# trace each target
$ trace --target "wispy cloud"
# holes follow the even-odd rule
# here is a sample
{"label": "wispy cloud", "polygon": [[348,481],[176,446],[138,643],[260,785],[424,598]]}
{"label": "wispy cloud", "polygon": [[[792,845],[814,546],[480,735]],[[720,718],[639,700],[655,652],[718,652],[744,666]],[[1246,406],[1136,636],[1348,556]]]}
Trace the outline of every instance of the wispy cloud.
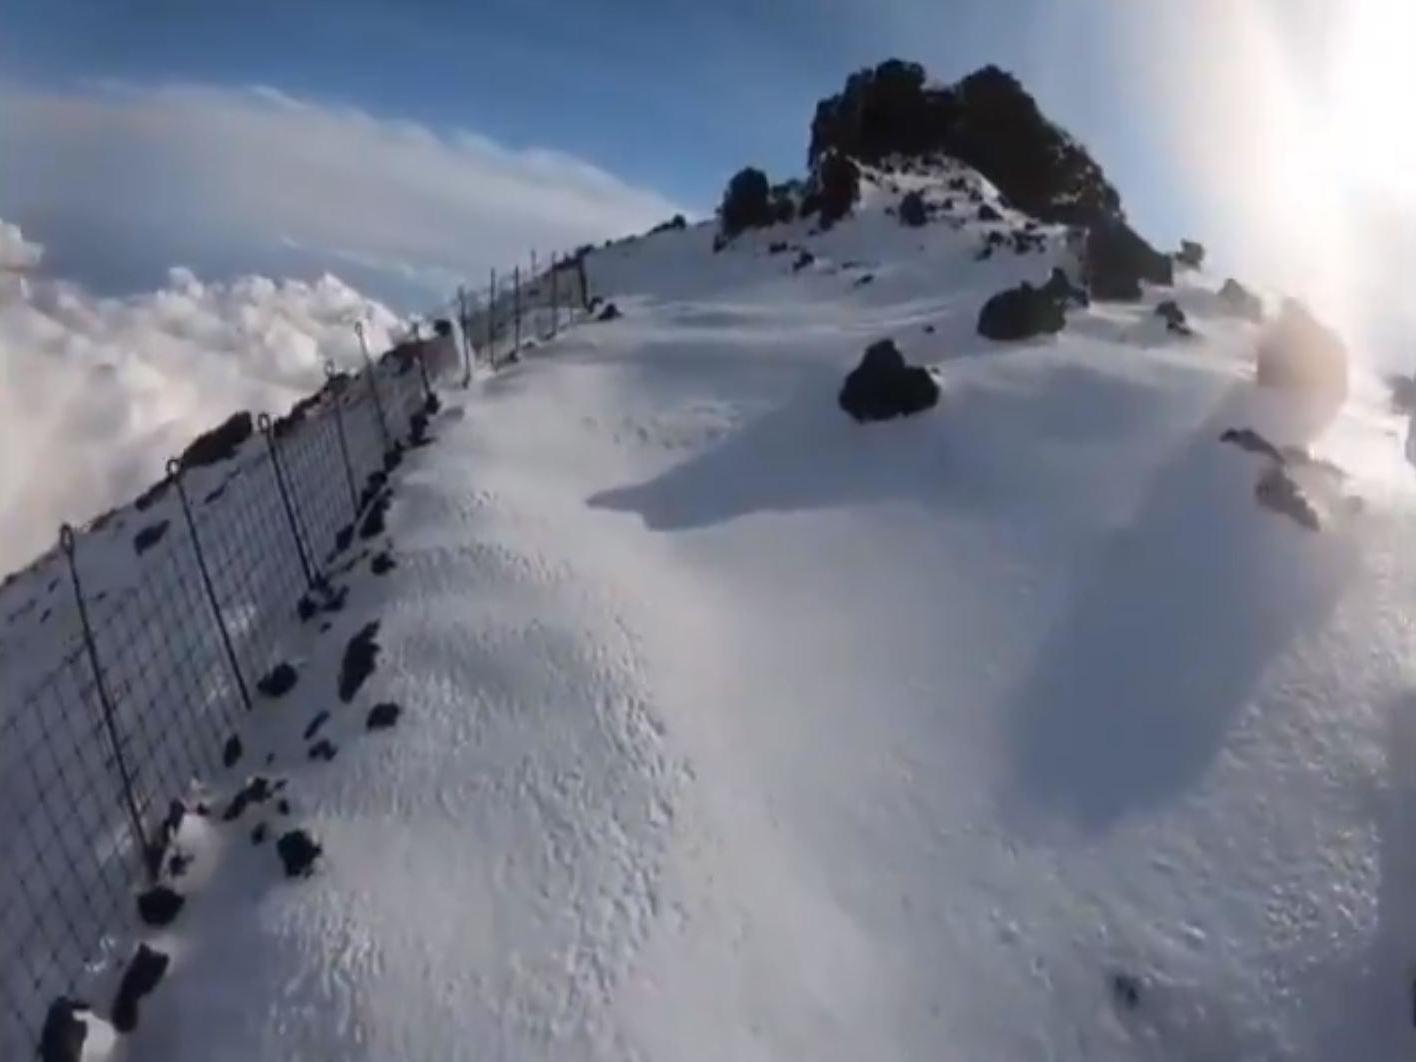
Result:
{"label": "wispy cloud", "polygon": [[441,296],[450,277],[483,277],[488,268],[522,259],[531,248],[547,251],[643,228],[674,212],[677,206],[651,190],[635,187],[581,160],[546,148],[510,148],[468,131],[439,132],[413,122],[380,118],[355,108],[298,99],[270,86],[231,88],[189,84],[147,87],[108,82],[64,92],[0,86],[0,151],[7,171],[0,187],[0,213],[38,232],[63,270],[121,286],[123,269],[151,278],[176,261],[210,271],[314,272],[334,260],[360,286],[411,305]]}

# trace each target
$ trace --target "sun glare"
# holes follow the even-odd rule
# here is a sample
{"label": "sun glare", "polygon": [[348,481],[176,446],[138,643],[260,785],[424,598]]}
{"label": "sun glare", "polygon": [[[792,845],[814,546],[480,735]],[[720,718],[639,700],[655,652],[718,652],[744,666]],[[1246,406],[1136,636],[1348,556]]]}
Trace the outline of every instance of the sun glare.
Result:
{"label": "sun glare", "polygon": [[1353,0],[1345,14],[1336,44],[1328,121],[1330,136],[1344,175],[1356,186],[1380,189],[1406,202],[1416,202],[1416,132],[1410,117],[1411,102],[1416,98],[1416,61],[1411,52],[1411,42],[1416,39],[1416,0]]}

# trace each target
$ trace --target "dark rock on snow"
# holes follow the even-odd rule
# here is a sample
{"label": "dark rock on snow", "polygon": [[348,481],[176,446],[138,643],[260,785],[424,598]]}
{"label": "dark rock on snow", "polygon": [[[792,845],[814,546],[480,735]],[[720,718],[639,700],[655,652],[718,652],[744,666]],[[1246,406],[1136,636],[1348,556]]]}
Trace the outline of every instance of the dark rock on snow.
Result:
{"label": "dark rock on snow", "polygon": [[1288,517],[1306,529],[1313,531],[1320,531],[1320,522],[1317,513],[1294,480],[1290,477],[1282,464],[1273,464],[1260,478],[1255,489],[1255,497],[1260,505],[1274,512]]}
{"label": "dark rock on snow", "polygon": [[179,462],[183,470],[209,466],[230,459],[253,432],[252,418],[249,412],[240,412],[233,415],[219,426],[197,437],[180,455]]}
{"label": "dark rock on snow", "polygon": [[1002,214],[995,208],[989,204],[985,203],[978,208],[977,215],[977,220],[985,222],[998,222],[1003,220]]}
{"label": "dark rock on snow", "polygon": [[1197,242],[1189,240],[1182,240],[1181,249],[1175,256],[1177,262],[1191,269],[1198,269],[1202,267],[1206,254],[1204,246]]}
{"label": "dark rock on snow", "polygon": [[928,214],[922,194],[917,191],[912,191],[901,199],[899,207],[899,219],[904,226],[917,228],[924,226],[928,220]]}
{"label": "dark rock on snow", "polygon": [[1153,248],[1122,220],[1110,220],[1094,225],[1088,233],[1085,254],[1085,280],[1094,298],[1109,301],[1138,301],[1142,295],[1141,282],[1170,287],[1174,280],[1174,264],[1172,259]]}
{"label": "dark rock on snow", "polygon": [[371,572],[377,576],[381,576],[396,568],[396,563],[389,551],[382,551],[374,556],[370,563]]}
{"label": "dark rock on snow", "polygon": [[813,182],[819,208],[822,229],[828,228],[846,216],[859,198],[859,169],[849,157],[834,151],[828,151],[819,158]]}
{"label": "dark rock on snow", "polygon": [[257,688],[260,693],[270,698],[279,698],[289,692],[296,684],[298,675],[294,667],[286,662],[281,662],[257,682]]}
{"label": "dark rock on snow", "polygon": [[137,904],[139,916],[144,924],[155,927],[162,927],[171,924],[183,908],[186,899],[166,885],[157,885],[138,895]]}
{"label": "dark rock on snow", "polygon": [[140,512],[144,512],[163,498],[169,487],[171,481],[167,478],[163,478],[155,483],[137,497],[134,504],[135,509]]}
{"label": "dark rock on snow", "polygon": [[87,1004],[64,997],[60,997],[50,1004],[41,1034],[38,1051],[40,1062],[81,1062],[88,1029],[82,1016],[90,1011]]}
{"label": "dark rock on snow", "polygon": [[1041,291],[1060,305],[1069,305],[1084,308],[1090,306],[1090,297],[1086,289],[1073,284],[1065,272],[1060,268],[1054,268],[1048,280],[1043,286]]}
{"label": "dark rock on snow", "polygon": [[875,278],[873,273],[867,273],[854,280],[853,287],[861,287],[866,286],[874,282]]}
{"label": "dark rock on snow", "polygon": [[337,753],[336,747],[327,739],[321,739],[308,749],[309,760],[331,762]]}
{"label": "dark rock on snow", "polygon": [[1141,1003],[1142,995],[1140,981],[1132,975],[1125,973],[1115,973],[1111,979],[1111,988],[1113,997],[1119,1006],[1128,1011],[1137,1009]]}
{"label": "dark rock on snow", "polygon": [[268,839],[269,833],[269,828],[267,824],[263,822],[257,824],[252,830],[250,836],[252,845],[257,846],[261,845]]}
{"label": "dark rock on snow", "polygon": [[[818,102],[812,125],[808,161],[814,161],[831,149],[873,165],[894,154],[917,158],[938,153],[953,157],[981,172],[1018,208],[1045,221],[1087,225],[1121,217],[1121,199],[1099,166],[1076,140],[1048,120],[1017,80],[997,67],[987,66],[946,89],[928,86],[923,66],[894,59],[851,75],[841,93]],[[967,191],[967,180],[956,177],[953,190]]]}
{"label": "dark rock on snow", "polygon": [[326,710],[322,710],[315,715],[305,729],[303,733],[303,738],[307,741],[311,740],[320,729],[330,718],[330,712]]}
{"label": "dark rock on snow", "polygon": [[750,166],[739,171],[729,182],[719,209],[720,235],[726,239],[731,239],[746,229],[766,227],[774,223],[774,215],[770,201],[770,187],[766,174]]}
{"label": "dark rock on snow", "polygon": [[123,1033],[131,1032],[138,1026],[138,1003],[156,988],[165,974],[169,964],[169,956],[142,944],[125,971],[113,1006],[112,1021],[114,1028]]}
{"label": "dark rock on snow", "polygon": [[394,727],[402,713],[402,708],[395,703],[385,702],[374,706],[368,714],[366,726],[369,731],[375,731]]}
{"label": "dark rock on snow", "polygon": [[602,322],[607,322],[615,320],[623,316],[614,302],[608,302],[597,316],[596,320]]}
{"label": "dark rock on snow", "polygon": [[359,529],[359,537],[363,540],[368,540],[383,533],[386,525],[385,518],[392,499],[391,491],[383,491],[375,497],[365,513]]}
{"label": "dark rock on snow", "polygon": [[1278,448],[1258,432],[1248,428],[1237,429],[1231,428],[1221,434],[1220,441],[1234,445],[1247,452],[1267,456],[1280,463],[1286,459]]}
{"label": "dark rock on snow", "polygon": [[794,261],[792,267],[793,272],[798,272],[815,263],[815,256],[810,252],[802,249]]}
{"label": "dark rock on snow", "polygon": [[243,753],[243,747],[239,737],[233,733],[224,744],[222,755],[223,766],[229,768],[235,765],[240,759]]}
{"label": "dark rock on snow", "polygon": [[166,520],[162,520],[139,531],[133,540],[133,547],[136,554],[141,555],[158,543],[165,535],[169,528],[170,522]]}
{"label": "dark rock on snow", "polygon": [[1157,305],[1155,314],[1166,322],[1167,330],[1172,333],[1188,337],[1194,334],[1187,321],[1186,315],[1176,302],[1172,300],[1166,300]]}
{"label": "dark rock on snow", "polygon": [[977,328],[980,335],[996,341],[1013,341],[1027,339],[1037,335],[1058,333],[1065,327],[1065,316],[1060,302],[1042,289],[1036,289],[1025,282],[1017,288],[1006,290],[995,295],[986,302],[980,313]]}
{"label": "dark rock on snow", "polygon": [[907,365],[892,340],[886,339],[869,346],[860,363],[847,377],[838,398],[839,407],[859,422],[878,421],[921,412],[938,404],[939,387],[925,368]]}
{"label": "dark rock on snow", "polygon": [[374,621],[367,624],[349,640],[343,656],[338,683],[338,696],[343,703],[349,703],[367,678],[375,669],[379,646],[375,640],[379,629],[379,623]]}
{"label": "dark rock on snow", "polygon": [[310,876],[313,872],[315,862],[322,853],[322,849],[305,830],[295,830],[282,835],[277,842],[277,852],[283,865],[286,876],[290,878]]}
{"label": "dark rock on snow", "polygon": [[1232,277],[1225,281],[1218,294],[1219,301],[1232,314],[1255,323],[1261,323],[1264,318],[1264,307],[1262,299]]}
{"label": "dark rock on snow", "polygon": [[266,777],[257,776],[250,779],[246,785],[235,795],[222,816],[223,821],[230,822],[239,818],[249,806],[265,802],[273,796],[277,790]]}

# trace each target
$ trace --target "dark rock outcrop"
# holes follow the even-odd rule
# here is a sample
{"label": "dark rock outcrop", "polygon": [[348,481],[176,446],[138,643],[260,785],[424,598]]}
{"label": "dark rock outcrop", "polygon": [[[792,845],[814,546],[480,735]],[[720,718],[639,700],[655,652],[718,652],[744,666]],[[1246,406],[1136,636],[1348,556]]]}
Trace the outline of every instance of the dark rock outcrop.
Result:
{"label": "dark rock outcrop", "polygon": [[1094,298],[1107,301],[1138,301],[1142,295],[1141,281],[1169,287],[1174,283],[1174,264],[1172,259],[1154,249],[1125,222],[1117,220],[1107,220],[1091,226],[1086,242],[1084,278]]}
{"label": "dark rock outcrop", "polygon": [[[1016,207],[1043,220],[1084,225],[1121,217],[1120,197],[1098,165],[1070,135],[1048,120],[1016,79],[994,66],[985,67],[946,89],[928,86],[923,66],[894,59],[851,75],[841,93],[818,102],[812,125],[808,159],[813,163],[830,149],[875,165],[891,155],[917,157],[938,154],[949,155],[981,171]],[[961,178],[957,191],[967,188]]]}
{"label": "dark rock outcrop", "polygon": [[792,268],[793,272],[798,272],[815,263],[815,255],[806,250],[801,250],[796,258],[793,262]]}
{"label": "dark rock outcrop", "polygon": [[839,407],[858,422],[880,421],[919,413],[935,406],[939,396],[939,386],[923,367],[908,366],[892,340],[886,339],[869,346],[860,363],[847,377],[838,397]]}
{"label": "dark rock outcrop", "polygon": [[179,461],[183,470],[209,466],[230,459],[253,432],[252,418],[249,412],[238,412],[230,417],[218,427],[198,436],[180,455]]}
{"label": "dark rock outcrop", "polygon": [[814,188],[817,198],[821,227],[828,228],[849,214],[859,197],[859,169],[850,158],[838,152],[832,151],[826,153],[819,159],[814,179]]}
{"label": "dark rock outcrop", "polygon": [[608,302],[595,318],[600,322],[607,322],[615,320],[621,317],[622,315],[616,304],[612,302]]}
{"label": "dark rock outcrop", "polygon": [[311,740],[321,728],[330,718],[330,712],[326,710],[320,710],[312,719],[303,732],[303,738],[307,741]]}
{"label": "dark rock outcrop", "polygon": [[770,187],[767,177],[762,171],[752,167],[748,167],[739,171],[730,181],[725,191],[719,211],[721,235],[729,240],[746,229],[766,227],[773,223],[774,217],[770,200]]}
{"label": "dark rock outcrop", "polygon": [[1035,288],[1025,282],[1018,287],[998,293],[987,301],[980,312],[977,328],[980,335],[996,341],[1013,341],[1027,339],[1038,335],[1055,334],[1065,327],[1063,304],[1044,289]]}

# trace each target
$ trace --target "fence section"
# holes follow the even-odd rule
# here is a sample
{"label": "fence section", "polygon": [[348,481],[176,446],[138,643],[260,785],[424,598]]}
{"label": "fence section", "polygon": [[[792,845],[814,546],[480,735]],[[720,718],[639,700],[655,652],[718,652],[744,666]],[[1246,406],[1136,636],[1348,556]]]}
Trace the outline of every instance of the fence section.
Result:
{"label": "fence section", "polygon": [[280,420],[259,419],[257,430],[226,460],[190,469],[172,461],[166,486],[153,491],[133,527],[94,527],[80,537],[65,529],[62,554],[81,634],[0,716],[0,806],[6,810],[5,859],[0,868],[0,941],[7,958],[0,970],[0,1058],[32,1058],[46,1008],[116,956],[139,893],[161,868],[171,803],[223,766],[223,753],[252,702],[267,691],[293,625],[337,596],[328,578],[416,420],[430,405],[433,382],[460,364],[456,340],[446,329],[432,341],[401,345],[355,375],[331,374],[324,388]]}

